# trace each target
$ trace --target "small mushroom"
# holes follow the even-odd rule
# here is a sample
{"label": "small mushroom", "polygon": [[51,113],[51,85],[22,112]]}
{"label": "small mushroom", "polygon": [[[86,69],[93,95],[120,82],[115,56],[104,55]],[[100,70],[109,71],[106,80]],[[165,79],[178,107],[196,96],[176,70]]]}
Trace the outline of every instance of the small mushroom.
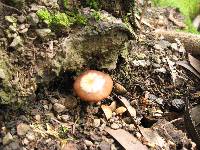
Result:
{"label": "small mushroom", "polygon": [[113,82],[110,76],[109,75],[99,71],[93,70],[89,70],[78,76],[74,83],[74,90],[75,92],[82,100],[90,102],[97,102],[109,96],[112,90],[113,84]]}

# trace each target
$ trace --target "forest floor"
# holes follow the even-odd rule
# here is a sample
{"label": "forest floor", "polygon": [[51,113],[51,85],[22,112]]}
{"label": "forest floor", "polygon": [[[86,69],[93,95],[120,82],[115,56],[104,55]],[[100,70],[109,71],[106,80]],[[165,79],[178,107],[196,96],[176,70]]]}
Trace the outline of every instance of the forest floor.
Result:
{"label": "forest floor", "polygon": [[[195,143],[191,141],[186,132],[184,121],[185,100],[189,99],[194,102],[198,100],[199,96],[199,79],[195,77],[192,73],[187,71],[182,67],[175,65],[179,61],[187,60],[187,56],[183,45],[178,39],[173,43],[166,40],[161,36],[156,37],[150,34],[156,29],[182,29],[183,18],[177,10],[170,8],[156,8],[149,6],[141,21],[137,17],[137,22],[135,31],[137,39],[128,41],[130,51],[127,62],[119,58],[116,69],[111,71],[107,71],[113,78],[115,86],[111,95],[104,100],[96,104],[89,104],[80,100],[73,92],[72,86],[74,78],[74,74],[68,72],[64,73],[51,83],[48,88],[40,87],[36,92],[36,97],[33,101],[28,101],[25,105],[17,109],[13,108],[9,105],[1,105],[0,108],[0,149],[9,150],[60,150],[70,150],[85,149],[94,150],[98,149],[102,150],[129,149],[129,144],[141,149],[194,149]],[[18,21],[21,27],[21,32],[25,32],[27,24],[23,20],[23,16],[20,16]],[[29,10],[28,14],[35,13],[35,9],[30,6],[25,11]],[[169,18],[170,14],[174,10],[173,16],[174,20]],[[8,53],[13,53],[11,48]],[[49,41],[53,40],[50,37]],[[42,46],[40,44],[35,46]]]}

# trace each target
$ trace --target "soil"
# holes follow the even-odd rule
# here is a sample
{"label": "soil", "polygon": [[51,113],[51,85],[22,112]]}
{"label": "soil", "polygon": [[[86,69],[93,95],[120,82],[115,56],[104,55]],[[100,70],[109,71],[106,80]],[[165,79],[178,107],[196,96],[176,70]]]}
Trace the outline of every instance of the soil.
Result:
{"label": "soil", "polygon": [[[129,132],[149,149],[195,149],[195,143],[191,141],[187,134],[184,122],[184,109],[185,105],[184,100],[189,99],[194,102],[198,101],[199,97],[198,93],[200,89],[199,84],[199,79],[183,68],[176,65],[177,61],[187,60],[187,56],[183,44],[178,39],[173,43],[166,41],[162,36],[156,37],[150,34],[156,29],[179,29],[181,28],[168,19],[171,8],[155,8],[149,5],[141,22],[136,13],[135,39],[131,39],[126,43],[129,53],[128,58],[118,57],[117,68],[113,70],[102,70],[112,76],[115,86],[110,96],[98,103],[92,104],[82,101],[76,95],[73,90],[73,83],[76,76],[76,72],[65,71],[55,79],[50,82],[48,86],[38,86],[35,96],[21,106],[17,108],[11,104],[5,105],[0,105],[0,149],[9,150],[61,150],[68,150],[85,149],[94,150],[98,149],[103,150],[108,150],[123,149],[123,146],[104,130],[106,126],[115,129],[123,129]],[[55,40],[53,36],[41,41],[35,34],[30,27],[28,30],[30,40],[23,46],[29,49],[26,56],[22,57],[13,49],[7,49],[7,53],[12,56],[13,60],[18,59],[17,63],[21,64],[21,67],[27,67],[27,72],[31,71],[29,67],[36,63],[40,62],[32,58],[32,54],[38,52],[36,58],[44,57],[46,50],[43,52],[37,50],[41,48],[48,49],[46,44],[50,41]],[[131,115],[127,111],[118,113],[114,110],[111,115],[111,118],[107,118],[105,111],[102,110],[102,105],[110,106],[114,101],[117,107],[125,107],[119,97],[125,98],[136,111],[133,122]],[[147,132],[143,128],[155,131],[164,141],[164,145],[147,138],[146,141],[142,139],[137,127],[141,128],[141,132]],[[173,18],[182,23],[184,18],[180,13],[176,11]],[[0,28],[0,34],[7,26],[6,22],[0,21],[2,28]],[[12,13],[9,10],[7,15],[13,15],[19,12],[13,8]],[[29,3],[22,11],[27,11],[31,12]],[[6,35],[2,35],[0,39],[5,39],[9,40]],[[137,9],[140,11],[144,10],[139,5]],[[58,35],[56,36],[67,36],[67,33]]]}

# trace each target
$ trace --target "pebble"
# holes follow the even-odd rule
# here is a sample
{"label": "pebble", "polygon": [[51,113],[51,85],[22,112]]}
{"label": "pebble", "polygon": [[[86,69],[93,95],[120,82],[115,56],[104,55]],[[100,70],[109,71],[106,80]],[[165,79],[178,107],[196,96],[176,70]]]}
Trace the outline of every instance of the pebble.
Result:
{"label": "pebble", "polygon": [[172,99],[171,105],[173,110],[179,112],[183,110],[185,106],[185,104],[183,100],[181,99],[174,99],[173,101]]}
{"label": "pebble", "polygon": [[31,22],[31,25],[36,26],[38,24],[39,20],[38,15],[37,17],[36,13],[33,13],[33,12],[28,15],[28,16]]}
{"label": "pebble", "polygon": [[69,115],[62,115],[61,117],[62,121],[66,123],[67,122],[69,121],[70,117]]}
{"label": "pebble", "polygon": [[9,146],[11,150],[19,150],[21,148],[19,144],[20,143],[16,141],[11,143],[10,142]]}
{"label": "pebble", "polygon": [[23,23],[26,19],[26,17],[22,15],[21,15],[17,17],[17,20],[21,23]]}
{"label": "pebble", "polygon": [[40,121],[41,120],[41,116],[38,114],[36,115],[34,116],[36,117],[34,117],[36,121]]}
{"label": "pebble", "polygon": [[26,137],[29,138],[27,139],[31,141],[35,140],[35,136],[34,132],[29,131],[26,135]]}
{"label": "pebble", "polygon": [[29,144],[29,140],[26,138],[24,138],[22,142],[24,146],[25,145],[28,145]]}
{"label": "pebble", "polygon": [[13,137],[10,133],[9,131],[3,138],[3,145],[9,144],[13,139]]}
{"label": "pebble", "polygon": [[37,29],[35,30],[38,36],[42,37],[40,38],[45,38],[46,37],[51,33],[51,29],[47,28],[43,28],[45,29]]}
{"label": "pebble", "polygon": [[94,119],[93,124],[94,127],[99,127],[100,125],[100,119]]}
{"label": "pebble", "polygon": [[24,135],[30,130],[30,126],[26,124],[22,123],[20,123],[17,127],[17,133],[19,136],[23,136]]}
{"label": "pebble", "polygon": [[0,79],[5,79],[6,77],[6,76],[3,69],[0,69]]}
{"label": "pebble", "polygon": [[87,144],[85,145],[89,147],[93,145],[93,143],[92,142],[88,140],[84,140],[84,143]]}
{"label": "pebble", "polygon": [[63,112],[66,108],[64,105],[57,103],[56,102],[53,106],[53,109],[58,113],[59,113]]}
{"label": "pebble", "polygon": [[118,107],[115,111],[117,115],[122,115],[127,109],[125,107],[121,106],[122,107]]}
{"label": "pebble", "polygon": [[119,129],[119,125],[115,123],[113,123],[112,125],[111,123],[111,128],[114,129]]}
{"label": "pebble", "polygon": [[99,146],[100,150],[110,150],[111,148],[111,144],[105,141],[102,141]]}

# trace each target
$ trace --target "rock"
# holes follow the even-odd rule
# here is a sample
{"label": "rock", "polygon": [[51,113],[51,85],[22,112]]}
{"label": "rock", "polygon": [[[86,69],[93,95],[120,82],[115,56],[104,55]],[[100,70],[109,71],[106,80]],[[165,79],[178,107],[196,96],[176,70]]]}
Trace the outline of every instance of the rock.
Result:
{"label": "rock", "polygon": [[20,36],[18,36],[14,38],[10,45],[10,47],[14,47],[15,49],[18,45],[22,45],[22,40]]}
{"label": "rock", "polygon": [[114,88],[115,92],[119,94],[126,94],[127,92],[127,90],[123,87],[125,86],[120,85],[122,84],[116,83],[115,82]]}
{"label": "rock", "polygon": [[17,19],[20,23],[24,23],[24,22],[26,19],[26,17],[22,15],[21,15],[17,17]]}
{"label": "rock", "polygon": [[31,23],[31,25],[36,26],[38,24],[39,20],[38,15],[37,17],[36,13],[30,13],[28,16],[29,19]]}
{"label": "rock", "polygon": [[71,109],[76,107],[77,105],[77,99],[73,96],[67,96],[65,97],[60,99],[59,101],[63,101],[63,105],[67,108],[65,109]]}
{"label": "rock", "polygon": [[38,36],[42,38],[44,38],[48,36],[52,33],[51,30],[52,29],[46,28],[42,29],[37,29],[35,30]]}
{"label": "rock", "polygon": [[5,79],[6,77],[6,76],[3,69],[0,68],[0,79]]}
{"label": "rock", "polygon": [[155,101],[156,103],[162,106],[164,106],[164,100],[161,98],[157,98]]}
{"label": "rock", "polygon": [[30,131],[26,134],[26,137],[29,138],[27,139],[31,141],[35,140],[35,136],[34,132]]}
{"label": "rock", "polygon": [[107,120],[111,118],[112,116],[112,111],[110,107],[106,105],[102,105],[101,107],[105,115]]}
{"label": "rock", "polygon": [[40,121],[41,120],[41,116],[38,114],[34,116],[34,117],[36,121]]}
{"label": "rock", "polygon": [[56,102],[53,106],[54,112],[55,110],[58,114],[59,113],[63,112],[66,108],[64,105],[57,103]]}
{"label": "rock", "polygon": [[100,125],[100,119],[94,119],[93,124],[94,127],[99,127]]}
{"label": "rock", "polygon": [[112,112],[116,110],[116,101],[113,101],[109,106]]}
{"label": "rock", "polygon": [[93,145],[93,143],[92,142],[88,140],[84,140],[84,143],[87,144],[85,145],[89,147]]}
{"label": "rock", "polygon": [[105,141],[102,141],[99,146],[100,150],[111,150],[111,144]]}
{"label": "rock", "polygon": [[3,138],[3,145],[9,144],[13,139],[13,137],[10,133],[9,131]]}
{"label": "rock", "polygon": [[175,111],[179,112],[183,110],[185,106],[185,102],[181,99],[174,99],[173,101],[172,99],[171,106],[174,111]]}
{"label": "rock", "polygon": [[77,145],[73,143],[69,142],[70,143],[64,144],[64,146],[60,149],[63,150],[78,150]]}
{"label": "rock", "polygon": [[61,118],[63,122],[68,122],[70,118],[70,116],[68,115],[62,115]]}
{"label": "rock", "polygon": [[23,136],[24,135],[30,130],[30,126],[26,124],[22,123],[21,122],[18,126],[17,124],[17,133],[19,136]]}
{"label": "rock", "polygon": [[118,107],[115,111],[117,115],[122,115],[127,109],[125,107],[121,106],[122,107]]}
{"label": "rock", "polygon": [[120,128],[118,124],[114,123],[112,125],[111,123],[111,128],[114,129],[119,129]]}
{"label": "rock", "polygon": [[10,142],[9,146],[11,149],[12,150],[19,150],[21,148],[18,141],[15,141],[11,143]]}

